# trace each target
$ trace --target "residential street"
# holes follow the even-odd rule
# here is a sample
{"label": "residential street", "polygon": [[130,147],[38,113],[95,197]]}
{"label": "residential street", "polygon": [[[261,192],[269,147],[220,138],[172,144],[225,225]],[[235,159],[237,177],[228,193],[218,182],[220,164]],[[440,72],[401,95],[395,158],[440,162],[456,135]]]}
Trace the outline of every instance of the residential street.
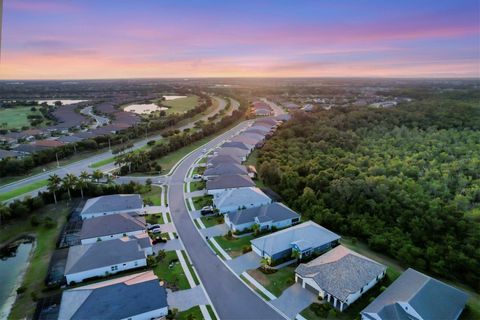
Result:
{"label": "residential street", "polygon": [[[218,314],[221,319],[283,319],[283,317],[242,283],[211,250],[201,237],[188,214],[183,195],[183,183],[188,170],[197,158],[202,155],[202,151],[198,150],[187,157],[176,169],[170,178],[169,191],[169,202],[172,218],[178,233],[190,257]],[[214,139],[204,147],[210,149],[247,126],[248,122],[243,122],[238,126]]]}

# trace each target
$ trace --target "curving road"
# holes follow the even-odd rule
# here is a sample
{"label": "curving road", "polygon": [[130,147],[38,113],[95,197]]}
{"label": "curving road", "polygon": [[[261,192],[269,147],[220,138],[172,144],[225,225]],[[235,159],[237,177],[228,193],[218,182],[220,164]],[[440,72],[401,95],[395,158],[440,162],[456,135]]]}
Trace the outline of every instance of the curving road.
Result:
{"label": "curving road", "polygon": [[178,233],[187,251],[218,314],[221,319],[285,319],[275,311],[272,307],[254,293],[233,274],[213,252],[202,238],[196,228],[188,213],[184,199],[184,180],[190,167],[202,153],[202,148],[211,149],[249,125],[250,122],[246,121],[227,132],[217,137],[199,149],[190,154],[179,164],[170,177],[168,193],[170,212]]}

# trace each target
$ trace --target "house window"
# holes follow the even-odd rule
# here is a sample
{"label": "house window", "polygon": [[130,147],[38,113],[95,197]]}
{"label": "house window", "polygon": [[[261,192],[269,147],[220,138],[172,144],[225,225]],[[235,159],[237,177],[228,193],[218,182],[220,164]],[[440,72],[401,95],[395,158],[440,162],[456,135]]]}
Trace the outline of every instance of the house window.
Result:
{"label": "house window", "polygon": [[362,287],[360,291],[360,293],[363,293],[364,288]]}
{"label": "house window", "polygon": [[118,266],[111,266],[111,271],[115,271],[118,270]]}

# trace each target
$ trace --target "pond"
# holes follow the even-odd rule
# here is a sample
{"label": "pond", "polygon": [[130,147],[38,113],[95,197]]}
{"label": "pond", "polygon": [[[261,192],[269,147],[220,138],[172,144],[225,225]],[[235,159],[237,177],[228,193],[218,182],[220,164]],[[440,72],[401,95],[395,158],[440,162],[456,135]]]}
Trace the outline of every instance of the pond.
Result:
{"label": "pond", "polygon": [[160,107],[153,103],[149,103],[151,104],[133,104],[128,106],[124,108],[124,111],[137,113],[138,114],[148,114],[157,111],[168,110],[168,108],[162,107]]}
{"label": "pond", "polygon": [[30,253],[33,247],[33,243],[31,239],[21,239],[1,250],[0,251],[0,319],[6,319],[15,300],[16,295],[16,291],[20,285],[24,273],[28,264]]}
{"label": "pond", "polygon": [[166,101],[179,99],[182,98],[186,98],[187,96],[171,95],[166,95],[162,96],[164,97]]}
{"label": "pond", "polygon": [[83,102],[88,101],[86,100],[79,100],[57,99],[53,99],[51,100],[39,100],[38,103],[40,104],[45,103],[50,106],[54,106],[56,101],[60,101],[62,104],[63,105],[68,105]]}

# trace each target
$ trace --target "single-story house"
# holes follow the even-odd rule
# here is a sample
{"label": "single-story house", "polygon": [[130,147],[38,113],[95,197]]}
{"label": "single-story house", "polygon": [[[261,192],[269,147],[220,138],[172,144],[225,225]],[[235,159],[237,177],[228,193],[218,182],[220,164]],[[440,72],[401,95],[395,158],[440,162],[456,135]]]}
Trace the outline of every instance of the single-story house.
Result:
{"label": "single-story house", "polygon": [[258,141],[259,142],[265,140],[266,133],[265,135],[265,133],[259,134],[260,133],[247,132],[243,132],[238,135],[241,136],[253,139]]}
{"label": "single-story house", "polygon": [[222,193],[231,189],[236,189],[248,187],[253,187],[256,185],[248,175],[223,175],[215,178],[206,182],[207,194],[217,196]]}
{"label": "single-story house", "polygon": [[153,271],[147,271],[114,279],[63,291],[60,306],[58,320],[109,319],[126,319],[145,320],[156,319],[164,317],[168,314],[167,290],[162,286],[158,278],[154,275]]}
{"label": "single-story house", "polygon": [[207,166],[212,167],[213,167],[220,164],[227,163],[232,164],[236,163],[237,164],[241,164],[241,159],[233,157],[229,155],[219,155],[211,157],[207,161]]}
{"label": "single-story house", "polygon": [[305,264],[300,264],[295,271],[295,281],[301,283],[302,287],[308,289],[333,305],[338,310],[343,311],[382,279],[385,275],[386,271],[386,267],[343,246],[339,245],[326,253]]}
{"label": "single-story house", "polygon": [[224,148],[237,148],[249,151],[252,149],[250,145],[247,145],[241,142],[233,142],[229,141],[224,143],[219,147]]}
{"label": "single-story house", "polygon": [[55,148],[60,147],[65,145],[66,144],[61,141],[49,139],[44,139],[46,140],[38,140],[34,142],[34,145],[37,146],[47,148]]}
{"label": "single-story house", "polygon": [[240,161],[245,161],[247,157],[250,153],[250,152],[251,151],[238,148],[231,147],[227,147],[225,148],[221,148],[217,150],[216,150],[215,154],[220,156],[221,155],[231,156],[235,158],[242,160]]}
{"label": "single-story house", "polygon": [[244,209],[257,207],[268,204],[273,201],[258,188],[254,187],[249,188],[231,189],[220,194],[216,197],[213,198],[214,206],[218,209],[220,213],[226,213],[233,212],[239,209],[246,208]]}
{"label": "single-story house", "polygon": [[72,135],[66,135],[58,138],[57,140],[67,144],[72,143],[76,143],[84,140],[84,138],[78,136]]}
{"label": "single-story house", "polygon": [[409,268],[403,273],[384,291],[360,313],[362,320],[376,320],[431,319],[454,320],[459,318],[464,308],[469,297],[466,293],[456,288],[428,276],[413,269]]}
{"label": "single-story house", "polygon": [[146,224],[144,218],[126,213],[119,213],[121,214],[106,215],[84,220],[79,237],[82,244],[94,243],[98,241],[102,241],[111,240],[133,235],[144,234],[146,233]]}
{"label": "single-story house", "polygon": [[0,149],[0,160],[8,158],[16,158],[20,156],[17,152],[8,150]]}
{"label": "single-story house", "polygon": [[292,256],[293,249],[298,252],[300,258],[314,254],[326,252],[339,244],[340,236],[329,230],[311,221],[308,221],[292,227],[258,238],[251,240],[252,250],[261,256],[272,261]]}
{"label": "single-story house", "polygon": [[283,204],[278,202],[272,203],[258,207],[234,211],[225,215],[225,222],[231,231],[243,231],[247,229],[251,229],[254,225],[259,225],[261,230],[269,230],[273,227],[279,229],[288,227],[300,221],[300,216],[295,212]]}
{"label": "single-story house", "polygon": [[32,144],[20,144],[13,148],[12,149],[12,150],[24,155],[34,154],[34,153],[49,149],[49,147],[45,147]]}
{"label": "single-story house", "polygon": [[86,279],[94,277],[99,277],[117,273],[118,272],[142,267],[147,265],[147,256],[146,251],[142,248],[143,242],[136,239],[126,241],[122,239],[115,239],[108,241],[102,241],[89,244],[73,246],[69,248],[65,270],[65,276],[68,284],[81,282]]}
{"label": "single-story house", "polygon": [[117,194],[113,195],[109,195],[89,199],[86,203],[82,210],[81,215],[82,219],[86,219],[101,216],[113,214],[126,213],[135,213],[139,215],[144,214],[143,205],[143,200],[139,194]]}
{"label": "single-story house", "polygon": [[206,179],[211,179],[224,175],[248,175],[247,169],[243,166],[239,164],[235,163],[222,163],[213,167],[206,169],[203,175],[205,180]]}
{"label": "single-story house", "polygon": [[273,114],[273,111],[270,109],[266,109],[260,108],[262,109],[255,109],[254,111],[255,115],[260,116],[268,116]]}

